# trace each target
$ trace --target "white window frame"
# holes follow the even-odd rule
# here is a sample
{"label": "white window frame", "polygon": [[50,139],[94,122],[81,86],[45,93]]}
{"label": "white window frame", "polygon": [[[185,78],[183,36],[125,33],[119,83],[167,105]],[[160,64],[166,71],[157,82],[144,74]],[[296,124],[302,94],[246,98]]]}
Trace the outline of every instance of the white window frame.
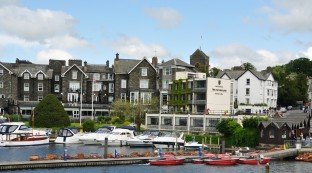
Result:
{"label": "white window frame", "polygon": [[165,69],[164,67],[164,72],[165,70],[164,74],[167,75],[172,75],[172,69],[170,67],[166,67]]}
{"label": "white window frame", "polygon": [[41,101],[43,98],[43,96],[38,96],[38,101]]}
{"label": "white window frame", "polygon": [[70,81],[69,84],[69,89],[73,91],[74,92],[79,89],[80,89],[80,82],[76,81]]}
{"label": "white window frame", "polygon": [[114,93],[114,83],[109,83],[109,93]]}
{"label": "white window frame", "polygon": [[38,80],[43,80],[44,76],[42,73],[39,73],[37,76]]}
{"label": "white window frame", "polygon": [[29,91],[30,87],[29,88],[29,83],[24,83],[24,91]]}
{"label": "white window frame", "polygon": [[23,101],[24,100],[25,101],[29,101],[29,95],[24,95]]}
{"label": "white window frame", "polygon": [[127,88],[127,80],[123,79],[121,79],[121,88]]}
{"label": "white window frame", "polygon": [[93,85],[93,91],[100,91],[102,88],[102,83],[100,82],[94,82]]}
{"label": "white window frame", "polygon": [[0,69],[0,76],[4,74],[4,70],[2,69]]}
{"label": "white window frame", "polygon": [[38,83],[38,91],[43,91],[43,83]]}
{"label": "white window frame", "polygon": [[99,80],[100,80],[100,74],[98,73],[94,73],[93,76],[93,80],[96,80],[94,81]]}
{"label": "white window frame", "polygon": [[0,98],[5,98],[5,95],[4,94],[0,94]]}
{"label": "white window frame", "polygon": [[121,101],[126,101],[126,93],[121,93]]}
{"label": "white window frame", "polygon": [[149,79],[140,79],[140,88],[144,89],[148,89],[149,87]]}
{"label": "white window frame", "polygon": [[130,92],[130,103],[135,104],[137,104],[139,100],[139,92]]}
{"label": "white window frame", "polygon": [[59,81],[59,75],[55,75],[54,78],[55,81]]}
{"label": "white window frame", "polygon": [[140,95],[140,99],[142,104],[150,104],[152,96],[152,93],[148,92],[141,92]]}
{"label": "white window frame", "polygon": [[0,83],[0,88],[3,88],[4,84],[1,80]]}
{"label": "white window frame", "polygon": [[30,79],[30,74],[26,72],[23,74],[23,78],[26,79]]}
{"label": "white window frame", "polygon": [[141,68],[141,76],[147,76],[147,73],[148,69],[146,68]]}
{"label": "white window frame", "polygon": [[54,84],[54,91],[55,93],[59,93],[60,91],[60,85],[58,84]]}
{"label": "white window frame", "polygon": [[74,70],[73,72],[72,70],[72,79],[77,79],[77,77],[78,71]]}

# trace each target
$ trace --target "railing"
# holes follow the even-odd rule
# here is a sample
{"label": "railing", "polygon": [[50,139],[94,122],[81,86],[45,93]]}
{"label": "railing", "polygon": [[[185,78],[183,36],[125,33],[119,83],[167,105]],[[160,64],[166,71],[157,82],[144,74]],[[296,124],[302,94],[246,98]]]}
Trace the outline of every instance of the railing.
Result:
{"label": "railing", "polygon": [[148,130],[149,129],[158,130],[158,127],[160,126],[156,125],[147,125]]}
{"label": "railing", "polygon": [[206,126],[205,131],[208,132],[213,133],[217,133],[218,132],[216,128],[217,127]]}
{"label": "railing", "polygon": [[172,130],[173,126],[171,125],[161,125],[161,130]]}
{"label": "railing", "polygon": [[183,131],[187,131],[187,126],[175,126],[175,130]]}
{"label": "railing", "polygon": [[190,131],[203,131],[203,127],[197,127],[191,126],[190,129]]}

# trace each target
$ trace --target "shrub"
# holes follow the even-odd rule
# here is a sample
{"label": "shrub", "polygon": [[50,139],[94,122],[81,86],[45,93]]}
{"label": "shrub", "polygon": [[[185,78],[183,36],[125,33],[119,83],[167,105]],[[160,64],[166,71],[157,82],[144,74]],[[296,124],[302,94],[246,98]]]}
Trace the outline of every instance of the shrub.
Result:
{"label": "shrub", "polygon": [[8,121],[13,122],[17,122],[22,120],[22,119],[21,115],[8,115],[4,116],[6,117]]}
{"label": "shrub", "polygon": [[93,120],[87,119],[89,120],[84,121],[83,126],[83,131],[88,132],[94,132],[95,130],[95,122]]}
{"label": "shrub", "polygon": [[111,123],[115,125],[122,124],[123,124],[124,120],[123,120],[117,116],[113,116],[111,122],[113,122]]}
{"label": "shrub", "polygon": [[63,127],[68,126],[70,125],[70,121],[69,117],[64,109],[64,108],[59,100],[52,94],[48,94],[48,95],[44,97],[42,101],[40,101],[38,105],[35,107],[34,112],[34,118],[31,117],[29,123],[30,121],[30,125],[32,125],[32,119],[34,119],[34,126],[37,127],[43,127],[47,128],[56,127]]}
{"label": "shrub", "polygon": [[98,120],[98,122],[105,124],[110,124],[112,119],[112,117],[110,116],[99,116],[97,120]]}

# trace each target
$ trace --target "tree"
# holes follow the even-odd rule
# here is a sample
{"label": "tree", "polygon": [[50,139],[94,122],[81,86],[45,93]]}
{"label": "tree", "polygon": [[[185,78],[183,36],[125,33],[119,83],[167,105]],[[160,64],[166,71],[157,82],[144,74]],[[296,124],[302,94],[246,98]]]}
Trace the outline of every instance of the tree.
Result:
{"label": "tree", "polygon": [[87,119],[83,124],[83,131],[88,132],[94,132],[95,130],[95,122],[93,120]]}
{"label": "tree", "polygon": [[42,101],[40,101],[38,105],[35,107],[34,112],[34,117],[31,117],[30,122],[31,126],[33,122],[32,120],[34,120],[34,126],[37,127],[43,127],[47,128],[56,127],[63,127],[68,126],[70,125],[70,121],[69,117],[64,109],[64,108],[59,100],[52,94],[48,94],[48,95],[44,97]]}
{"label": "tree", "polygon": [[299,58],[294,60],[292,60],[287,64],[286,65],[286,70],[290,73],[298,73],[296,74],[302,73],[307,75],[308,76],[312,76],[312,61],[310,61],[310,59],[303,57]]}
{"label": "tree", "polygon": [[221,70],[221,69],[214,67],[210,69],[209,76],[214,77],[216,77]]}
{"label": "tree", "polygon": [[249,62],[245,62],[247,63],[243,63],[242,66],[244,70],[256,70],[255,66]]}
{"label": "tree", "polygon": [[217,127],[217,130],[227,138],[227,137],[231,137],[237,129],[243,128],[234,120],[232,119],[227,118],[229,119],[222,119],[221,122],[218,123],[216,129]]}
{"label": "tree", "polygon": [[159,110],[159,103],[158,99],[154,98],[150,100],[149,104],[141,103],[143,102],[139,101],[135,103],[131,103],[128,101],[117,100],[112,104],[113,115],[117,116],[121,119],[125,120],[127,119],[129,120],[134,119],[137,126],[137,130],[140,130],[140,127],[143,122],[144,122],[145,118],[145,113]]}

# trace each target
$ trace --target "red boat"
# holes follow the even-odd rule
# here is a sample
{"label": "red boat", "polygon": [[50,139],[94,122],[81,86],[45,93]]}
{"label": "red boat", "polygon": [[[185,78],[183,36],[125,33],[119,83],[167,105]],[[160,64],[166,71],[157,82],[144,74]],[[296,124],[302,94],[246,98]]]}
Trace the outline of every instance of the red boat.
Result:
{"label": "red boat", "polygon": [[209,165],[225,166],[230,166],[235,165],[237,164],[236,160],[232,159],[207,159],[209,160],[205,160],[205,163]]}
{"label": "red boat", "polygon": [[159,166],[165,166],[176,165],[180,165],[184,164],[184,159],[173,157],[175,156],[167,156],[159,159],[153,160],[151,160],[149,161],[150,165]]}
{"label": "red boat", "polygon": [[194,164],[203,164],[204,162],[204,160],[202,159],[193,159],[192,162]]}
{"label": "red boat", "polygon": [[243,164],[254,165],[263,164],[267,164],[270,160],[270,158],[263,158],[259,160],[255,158],[247,158],[245,159],[240,159],[239,158],[238,163]]}

